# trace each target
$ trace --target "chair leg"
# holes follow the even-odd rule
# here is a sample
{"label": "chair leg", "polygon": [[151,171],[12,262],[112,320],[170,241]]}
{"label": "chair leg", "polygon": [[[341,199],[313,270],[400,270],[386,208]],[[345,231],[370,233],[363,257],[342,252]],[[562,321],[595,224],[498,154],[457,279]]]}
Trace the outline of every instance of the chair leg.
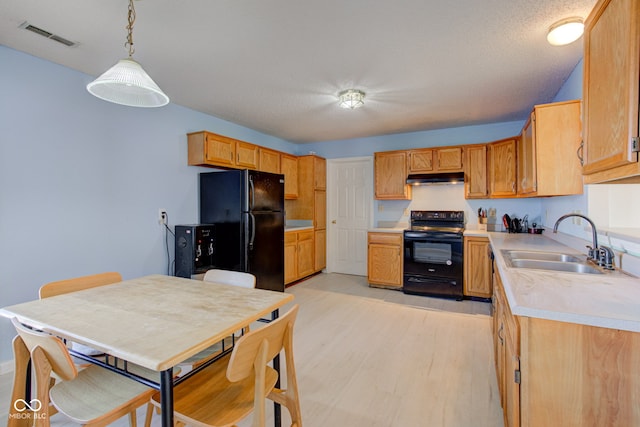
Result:
{"label": "chair leg", "polygon": [[151,426],[152,416],[153,418],[154,405],[150,403],[148,403],[146,412],[145,421],[144,427],[149,427]]}
{"label": "chair leg", "polygon": [[8,427],[28,427],[32,424],[33,420],[29,418],[20,418],[21,413],[16,409],[15,404],[19,399],[25,399],[26,387],[27,371],[29,367],[30,354],[23,341],[18,335],[13,339],[14,363],[14,371],[13,386],[9,410]]}
{"label": "chair leg", "polygon": [[[36,397],[41,403],[41,406],[48,409],[50,404],[49,395],[49,390],[50,378],[52,371],[52,367],[42,348],[36,346],[31,353],[31,358],[35,373]],[[48,416],[37,416],[35,422],[35,427],[49,427],[50,425]],[[40,415],[36,413],[35,415]]]}
{"label": "chair leg", "polygon": [[137,427],[137,411],[134,409],[133,411],[129,413],[129,421],[130,427]]}

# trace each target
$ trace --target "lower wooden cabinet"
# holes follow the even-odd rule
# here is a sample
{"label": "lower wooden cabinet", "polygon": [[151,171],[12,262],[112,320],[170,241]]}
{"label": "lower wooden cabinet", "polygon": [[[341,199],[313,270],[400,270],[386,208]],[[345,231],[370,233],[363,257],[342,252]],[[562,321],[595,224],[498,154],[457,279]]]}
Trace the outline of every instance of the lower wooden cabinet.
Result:
{"label": "lower wooden cabinet", "polygon": [[403,279],[402,258],[403,235],[399,233],[368,232],[368,282],[373,286],[386,287],[399,289],[402,288]]}
{"label": "lower wooden cabinet", "polygon": [[640,375],[637,370],[640,363],[640,333],[636,332],[530,317],[512,315],[498,270],[494,268],[494,343],[497,375],[503,410],[505,427],[541,427],[556,426],[571,427],[594,426],[640,426],[640,412],[637,407],[640,394]]}
{"label": "lower wooden cabinet", "polygon": [[316,260],[315,255],[314,229],[285,232],[285,245],[284,249],[285,257],[285,284],[287,284],[313,274],[316,271],[315,266]]}
{"label": "lower wooden cabinet", "polygon": [[491,298],[492,294],[491,260],[489,254],[490,250],[490,246],[488,238],[484,237],[469,236],[464,238],[464,295],[485,298]]}

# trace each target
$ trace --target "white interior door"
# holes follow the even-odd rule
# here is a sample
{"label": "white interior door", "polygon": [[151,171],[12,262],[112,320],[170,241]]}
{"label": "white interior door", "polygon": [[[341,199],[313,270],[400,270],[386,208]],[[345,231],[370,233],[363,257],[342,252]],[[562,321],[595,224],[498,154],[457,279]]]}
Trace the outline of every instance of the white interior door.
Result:
{"label": "white interior door", "polygon": [[367,231],[372,224],[373,190],[373,161],[372,157],[362,158],[330,159],[327,163],[327,185],[328,212],[327,225],[328,229],[327,244],[327,271],[332,272],[367,276]]}

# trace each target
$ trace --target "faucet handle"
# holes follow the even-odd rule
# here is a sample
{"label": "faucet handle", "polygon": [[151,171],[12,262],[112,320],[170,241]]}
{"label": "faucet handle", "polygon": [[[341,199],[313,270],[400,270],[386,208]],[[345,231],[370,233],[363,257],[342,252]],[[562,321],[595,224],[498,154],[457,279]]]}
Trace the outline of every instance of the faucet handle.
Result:
{"label": "faucet handle", "polygon": [[612,249],[608,247],[604,246],[600,246],[599,251],[599,259],[598,264],[606,269],[610,270],[614,270],[613,264],[615,255]]}
{"label": "faucet handle", "polygon": [[587,255],[589,260],[598,260],[599,256],[599,255],[593,247],[589,245],[586,245],[586,247],[588,250],[588,251]]}

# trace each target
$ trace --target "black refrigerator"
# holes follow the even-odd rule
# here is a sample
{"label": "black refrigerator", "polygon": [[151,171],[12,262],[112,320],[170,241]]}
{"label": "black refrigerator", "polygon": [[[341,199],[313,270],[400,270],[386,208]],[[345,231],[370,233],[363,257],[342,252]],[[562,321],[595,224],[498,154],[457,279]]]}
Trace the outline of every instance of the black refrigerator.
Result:
{"label": "black refrigerator", "polygon": [[284,292],[284,175],[250,170],[231,170],[222,172],[200,173],[200,223],[215,224],[216,253],[214,262],[217,268],[252,273],[256,278],[256,288]]}

